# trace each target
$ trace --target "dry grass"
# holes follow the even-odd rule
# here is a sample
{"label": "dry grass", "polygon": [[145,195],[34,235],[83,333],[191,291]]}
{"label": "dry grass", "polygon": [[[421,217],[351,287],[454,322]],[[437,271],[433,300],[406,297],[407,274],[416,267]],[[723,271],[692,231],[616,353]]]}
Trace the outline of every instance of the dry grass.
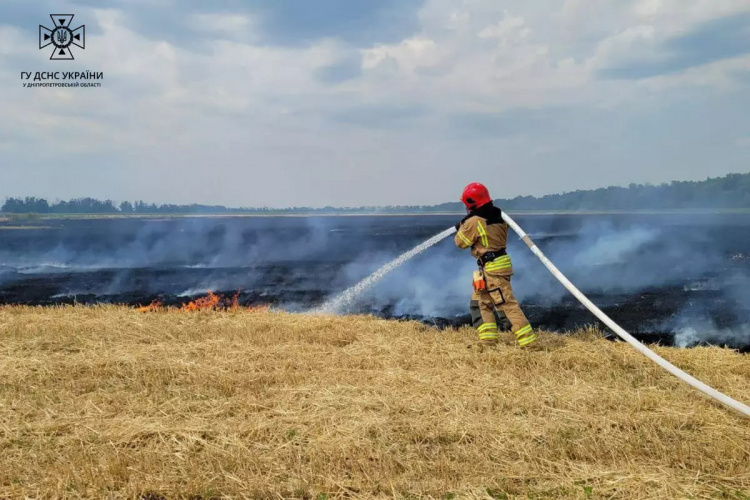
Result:
{"label": "dry grass", "polygon": [[[287,498],[386,497],[483,498],[750,498],[750,423],[745,418],[707,399],[656,367],[626,345],[611,343],[587,331],[566,338],[544,333],[534,350],[520,350],[509,342],[485,353],[465,348],[475,337],[470,329],[442,332],[418,324],[361,317],[314,317],[267,312],[160,312],[144,314],[122,307],[4,308],[0,308],[0,497],[73,498]],[[660,354],[715,387],[741,400],[750,401],[750,358],[719,348],[678,349],[658,348]]]}

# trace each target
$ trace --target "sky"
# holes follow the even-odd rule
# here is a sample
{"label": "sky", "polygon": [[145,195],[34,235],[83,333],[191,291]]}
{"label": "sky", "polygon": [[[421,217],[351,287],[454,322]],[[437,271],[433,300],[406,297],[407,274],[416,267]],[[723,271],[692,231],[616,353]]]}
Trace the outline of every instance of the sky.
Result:
{"label": "sky", "polygon": [[[495,198],[545,194],[616,185],[692,180],[750,171],[750,0],[220,0],[0,0],[0,196],[40,196],[52,200],[89,196],[102,199],[276,207],[432,204],[457,200],[464,185],[477,180],[486,184]],[[38,25],[51,25],[50,13],[74,13],[73,28],[86,24],[86,48],[74,50],[75,61],[49,61],[50,49],[38,50]],[[103,71],[102,88],[22,88],[21,71]]]}

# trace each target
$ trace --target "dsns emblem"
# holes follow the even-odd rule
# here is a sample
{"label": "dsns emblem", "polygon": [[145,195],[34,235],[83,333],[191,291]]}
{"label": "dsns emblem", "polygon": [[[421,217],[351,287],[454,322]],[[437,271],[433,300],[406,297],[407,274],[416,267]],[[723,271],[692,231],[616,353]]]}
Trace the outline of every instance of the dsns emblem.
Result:
{"label": "dsns emblem", "polygon": [[54,46],[50,60],[73,60],[72,45],[85,49],[85,24],[75,29],[70,29],[74,14],[50,14],[53,24],[52,30],[39,24],[39,48],[42,49],[50,45]]}

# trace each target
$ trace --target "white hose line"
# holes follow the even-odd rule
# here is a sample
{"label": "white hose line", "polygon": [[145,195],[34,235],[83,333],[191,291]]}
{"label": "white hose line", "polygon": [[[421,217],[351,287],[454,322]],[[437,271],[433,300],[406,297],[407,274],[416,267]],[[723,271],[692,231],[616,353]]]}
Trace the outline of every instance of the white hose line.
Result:
{"label": "white hose line", "polygon": [[516,222],[503,211],[502,216],[505,221],[519,236],[555,277],[590,311],[619,336],[637,350],[667,371],[705,394],[745,415],[750,417],[750,407],[716,390],[678,368],[651,350],[632,336],[617,324],[594,304],[560,272],[558,268],[550,261]]}

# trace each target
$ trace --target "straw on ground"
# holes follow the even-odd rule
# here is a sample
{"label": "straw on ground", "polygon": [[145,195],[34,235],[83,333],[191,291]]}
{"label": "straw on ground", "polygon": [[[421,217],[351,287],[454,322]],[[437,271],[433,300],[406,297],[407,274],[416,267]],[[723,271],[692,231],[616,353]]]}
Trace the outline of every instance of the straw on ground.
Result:
{"label": "straw on ground", "polygon": [[[0,497],[97,498],[334,498],[339,497],[528,498],[749,498],[750,492],[750,427],[747,420],[692,390],[624,344],[608,342],[589,330],[564,337],[542,333],[535,349],[518,350],[508,336],[498,349],[483,352],[465,348],[476,336],[470,328],[442,332],[416,323],[360,317],[305,316],[263,311],[196,312],[160,311],[145,314],[123,306],[46,308],[0,307]],[[750,394],[750,360],[745,356],[721,348],[655,349],[666,358],[730,396],[747,401]]]}

